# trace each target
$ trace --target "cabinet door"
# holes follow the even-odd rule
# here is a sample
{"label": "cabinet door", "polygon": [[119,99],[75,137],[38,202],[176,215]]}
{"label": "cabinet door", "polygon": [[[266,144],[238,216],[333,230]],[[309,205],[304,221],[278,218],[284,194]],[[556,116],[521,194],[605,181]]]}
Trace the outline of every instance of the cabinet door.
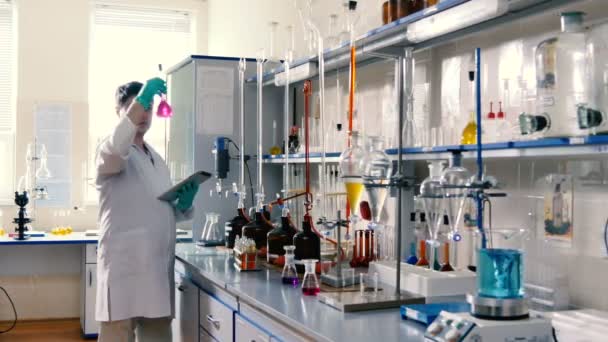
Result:
{"label": "cabinet door", "polygon": [[199,296],[198,289],[192,282],[187,279],[179,277],[176,277],[175,291],[176,317],[173,323],[173,341],[184,342],[193,342],[198,341],[199,335],[199,328],[198,324],[199,320]]}
{"label": "cabinet door", "polygon": [[204,330],[205,329],[200,328],[199,337],[199,342],[217,342],[211,335]]}
{"label": "cabinet door", "polygon": [[96,278],[97,274],[96,272],[97,264],[86,264],[85,269],[84,277],[85,297],[85,308],[84,331],[85,335],[90,335],[98,333],[98,323],[95,319],[96,295],[97,280]]}
{"label": "cabinet door", "polygon": [[229,342],[233,341],[233,309],[227,306],[204,291],[200,291],[200,326],[213,336],[216,339],[221,342]]}
{"label": "cabinet door", "polygon": [[270,336],[266,332],[255,326],[238,315],[236,315],[235,320],[235,342],[270,342]]}

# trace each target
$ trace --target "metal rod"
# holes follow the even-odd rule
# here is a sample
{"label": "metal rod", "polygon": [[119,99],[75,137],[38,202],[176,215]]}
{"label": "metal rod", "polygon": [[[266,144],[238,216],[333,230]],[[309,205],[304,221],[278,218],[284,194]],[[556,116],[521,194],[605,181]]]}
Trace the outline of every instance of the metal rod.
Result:
{"label": "metal rod", "polygon": [[[481,86],[481,48],[475,48],[475,66],[476,70],[475,75],[476,103],[477,139],[477,175],[478,181],[482,182],[483,174],[482,141],[482,129]],[[477,226],[482,238],[482,248],[486,248],[487,241],[483,225],[483,212],[482,191],[478,190],[476,198],[477,202]]]}
{"label": "metal rod", "polygon": [[337,212],[337,237],[338,253],[338,257],[337,270],[336,268],[337,274],[337,279],[342,279],[342,270],[341,249],[341,212],[339,209]]}

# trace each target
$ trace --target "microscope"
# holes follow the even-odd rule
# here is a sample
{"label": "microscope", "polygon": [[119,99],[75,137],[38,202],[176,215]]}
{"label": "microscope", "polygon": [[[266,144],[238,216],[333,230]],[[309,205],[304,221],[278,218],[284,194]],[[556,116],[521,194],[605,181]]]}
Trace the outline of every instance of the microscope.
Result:
{"label": "microscope", "polygon": [[15,203],[19,208],[18,217],[13,219],[15,220],[12,222],[18,225],[15,230],[19,233],[15,238],[15,240],[24,240],[29,239],[29,236],[24,233],[29,230],[27,225],[33,221],[28,217],[27,212],[25,207],[29,204],[29,200],[27,191],[22,192],[24,193],[15,192]]}

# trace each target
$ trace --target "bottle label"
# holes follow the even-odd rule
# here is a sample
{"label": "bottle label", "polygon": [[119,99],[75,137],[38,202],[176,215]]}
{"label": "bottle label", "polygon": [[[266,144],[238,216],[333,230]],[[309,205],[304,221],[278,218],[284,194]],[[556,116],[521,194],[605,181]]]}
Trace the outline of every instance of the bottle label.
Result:
{"label": "bottle label", "polygon": [[280,255],[276,254],[274,254],[268,253],[267,256],[270,259],[276,259],[280,257]]}

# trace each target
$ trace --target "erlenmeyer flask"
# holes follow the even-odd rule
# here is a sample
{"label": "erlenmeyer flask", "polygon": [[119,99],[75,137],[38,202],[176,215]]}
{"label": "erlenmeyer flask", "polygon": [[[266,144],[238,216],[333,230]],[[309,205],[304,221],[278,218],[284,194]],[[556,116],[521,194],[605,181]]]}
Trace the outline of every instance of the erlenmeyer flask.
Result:
{"label": "erlenmeyer flask", "polygon": [[157,116],[161,118],[168,118],[172,117],[173,114],[171,106],[168,103],[166,94],[162,94],[161,96],[161,100],[158,106],[157,111]]}
{"label": "erlenmeyer flask", "polygon": [[205,216],[205,223],[203,227],[200,240],[203,241],[205,240],[208,234],[208,227],[210,226],[211,222],[211,218],[210,214],[212,213],[206,213]]}
{"label": "erlenmeyer flask", "polygon": [[312,259],[307,259],[303,261],[305,268],[305,274],[303,279],[302,288],[303,294],[309,296],[316,296],[320,291],[320,287],[315,271],[315,267],[318,260]]}
{"label": "erlenmeyer flask", "polygon": [[285,251],[285,264],[283,268],[282,275],[282,283],[287,285],[291,285],[295,287],[298,285],[299,281],[297,271],[295,266],[294,253],[296,247],[292,245],[288,245],[283,247]]}
{"label": "erlenmeyer flask", "polygon": [[440,182],[443,189],[443,193],[445,197],[445,209],[449,218],[450,232],[453,237],[457,232],[462,217],[464,205],[468,192],[466,186],[470,184],[471,173],[466,169],[460,165],[460,157],[455,155],[450,166],[443,171]]}
{"label": "erlenmeyer flask", "polygon": [[427,242],[433,246],[438,246],[438,234],[439,228],[442,222],[443,214],[443,199],[444,201],[443,189],[441,185],[441,179],[444,161],[431,161],[428,166],[430,175],[421,183],[420,190],[420,196],[426,216],[427,224],[429,231],[430,238]]}
{"label": "erlenmeyer flask", "polygon": [[370,142],[368,152],[362,162],[364,169],[364,174],[363,178],[369,199],[369,203],[371,208],[372,218],[369,228],[372,229],[379,227],[380,217],[386,199],[388,194],[388,188],[389,180],[392,174],[392,162],[384,151],[384,141],[382,137],[369,137]]}

